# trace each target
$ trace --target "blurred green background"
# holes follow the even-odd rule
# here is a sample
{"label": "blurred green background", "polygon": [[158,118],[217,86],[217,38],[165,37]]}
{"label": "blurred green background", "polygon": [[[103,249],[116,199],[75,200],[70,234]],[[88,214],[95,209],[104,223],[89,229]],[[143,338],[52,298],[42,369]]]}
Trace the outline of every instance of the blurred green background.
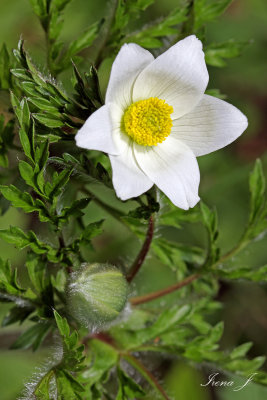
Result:
{"label": "blurred green background", "polygon": [[[233,38],[240,40],[252,40],[252,44],[241,57],[228,62],[226,69],[209,68],[210,76],[209,88],[219,88],[222,93],[227,95],[227,100],[237,106],[249,117],[249,128],[239,140],[227,148],[199,159],[202,178],[200,189],[201,197],[210,205],[216,205],[219,216],[220,236],[219,240],[223,251],[227,251],[239,238],[245,225],[248,212],[248,175],[256,158],[261,156],[267,176],[267,112],[267,75],[266,71],[267,61],[267,0],[236,0],[220,19],[208,25],[207,34],[208,42],[223,41]],[[219,317],[225,321],[225,331],[222,341],[222,347],[230,348],[245,341],[253,341],[255,344],[251,351],[250,356],[267,354],[266,334],[267,330],[266,304],[267,298],[266,287],[240,282],[235,284],[222,286],[218,297],[225,304]],[[32,11],[28,0],[1,0],[0,27],[0,45],[5,41],[9,49],[15,47],[21,34],[26,42],[26,46],[41,67],[45,52],[44,35],[37,19]],[[0,337],[0,400],[14,400],[23,386],[23,381],[32,375],[36,366],[40,366],[49,353],[46,348],[36,353],[6,350],[21,328],[16,325],[2,329]],[[199,385],[207,381],[201,372],[180,363],[173,365],[168,374],[167,383],[171,389],[178,392],[177,399],[184,400],[240,400],[262,400],[267,398],[267,390],[256,385],[251,384],[240,392],[234,392],[230,389],[207,390]],[[140,247],[140,243],[135,239],[115,221],[108,219],[105,226],[107,233],[95,246],[105,246],[98,258],[102,260],[115,260],[119,254],[130,262]],[[106,6],[106,1],[73,0],[67,8],[64,29],[61,39],[69,41],[90,24],[101,17]],[[136,279],[138,291],[142,292],[156,289],[173,282],[174,276],[155,259],[149,259]],[[255,243],[234,260],[245,265],[261,265],[267,262],[266,254],[267,242],[266,238]],[[176,0],[157,1],[144,14],[144,20],[151,20],[166,14],[180,3]],[[28,217],[16,210],[9,210],[5,216],[0,219],[0,229],[16,224],[26,228],[29,224]],[[204,245],[202,232],[196,226],[194,230],[175,231],[178,240],[189,244]],[[10,258],[14,265],[23,265],[24,253],[17,254],[13,247],[0,242],[0,257]],[[95,205],[91,205],[87,211],[87,219],[98,219],[104,212]],[[101,85],[104,91],[109,75],[109,64],[100,68]],[[70,70],[59,77],[67,88]],[[8,306],[1,306],[0,311],[1,317],[6,311]],[[158,281],[150,280],[156,269]],[[115,237],[108,233],[113,227],[117,233]],[[244,381],[233,378],[237,384]]]}

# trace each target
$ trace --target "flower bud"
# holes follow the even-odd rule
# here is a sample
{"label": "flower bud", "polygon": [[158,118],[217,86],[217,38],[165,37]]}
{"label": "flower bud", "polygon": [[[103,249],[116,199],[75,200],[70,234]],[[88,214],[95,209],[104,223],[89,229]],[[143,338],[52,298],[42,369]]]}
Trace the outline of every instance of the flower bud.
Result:
{"label": "flower bud", "polygon": [[68,302],[70,312],[74,318],[82,324],[88,327],[95,327],[116,319],[125,306],[127,298],[127,283],[123,274],[114,266],[107,264],[85,264],[81,270],[73,274],[71,282],[69,285]]}

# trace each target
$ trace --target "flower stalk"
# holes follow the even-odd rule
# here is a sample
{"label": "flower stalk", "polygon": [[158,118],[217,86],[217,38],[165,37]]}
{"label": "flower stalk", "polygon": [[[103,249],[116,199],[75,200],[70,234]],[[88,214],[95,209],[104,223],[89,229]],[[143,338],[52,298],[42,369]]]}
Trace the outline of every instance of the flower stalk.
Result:
{"label": "flower stalk", "polygon": [[144,243],[129,272],[126,279],[130,283],[134,278],[138,272],[144,262],[150,248],[151,243],[153,238],[154,230],[154,219],[152,214],[149,219],[149,223],[146,238]]}

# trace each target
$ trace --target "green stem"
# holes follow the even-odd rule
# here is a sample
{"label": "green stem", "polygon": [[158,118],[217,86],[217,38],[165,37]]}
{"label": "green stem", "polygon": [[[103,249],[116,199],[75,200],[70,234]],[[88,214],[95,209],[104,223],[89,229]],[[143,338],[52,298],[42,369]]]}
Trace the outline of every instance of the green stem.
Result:
{"label": "green stem", "polygon": [[166,393],[162,387],[156,379],[151,373],[151,372],[147,370],[145,366],[137,359],[133,356],[129,354],[122,354],[122,357],[138,371],[147,381],[161,396],[164,400],[169,400],[169,398]]}
{"label": "green stem", "polygon": [[125,216],[125,214],[109,205],[103,202],[102,200],[95,196],[96,195],[89,190],[90,189],[84,188],[79,189],[85,194],[86,194],[91,197],[94,202],[104,210],[107,212],[117,220],[118,220],[123,223],[124,222],[120,220],[121,217]]}

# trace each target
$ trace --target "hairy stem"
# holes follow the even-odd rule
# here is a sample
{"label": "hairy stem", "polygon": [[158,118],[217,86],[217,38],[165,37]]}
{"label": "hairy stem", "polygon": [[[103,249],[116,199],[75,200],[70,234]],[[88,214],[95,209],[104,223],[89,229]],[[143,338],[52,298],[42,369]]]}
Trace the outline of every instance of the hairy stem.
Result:
{"label": "hairy stem", "polygon": [[200,277],[200,274],[193,274],[187,278],[182,281],[163,289],[147,294],[142,296],[134,297],[130,299],[130,303],[133,305],[137,305],[149,302],[156,299],[169,294],[180,289],[185,286],[189,284]]}
{"label": "hairy stem", "polygon": [[127,281],[130,282],[134,279],[135,275],[137,274],[143,263],[150,248],[151,243],[153,238],[154,228],[154,219],[152,215],[151,215],[149,219],[149,223],[146,238],[144,243],[129,272],[127,276]]}
{"label": "hairy stem", "polygon": [[161,396],[164,400],[169,400],[169,398],[166,393],[165,391],[154,376],[146,368],[138,359],[131,355],[127,354],[122,354],[123,358],[137,370],[150,384]]}

